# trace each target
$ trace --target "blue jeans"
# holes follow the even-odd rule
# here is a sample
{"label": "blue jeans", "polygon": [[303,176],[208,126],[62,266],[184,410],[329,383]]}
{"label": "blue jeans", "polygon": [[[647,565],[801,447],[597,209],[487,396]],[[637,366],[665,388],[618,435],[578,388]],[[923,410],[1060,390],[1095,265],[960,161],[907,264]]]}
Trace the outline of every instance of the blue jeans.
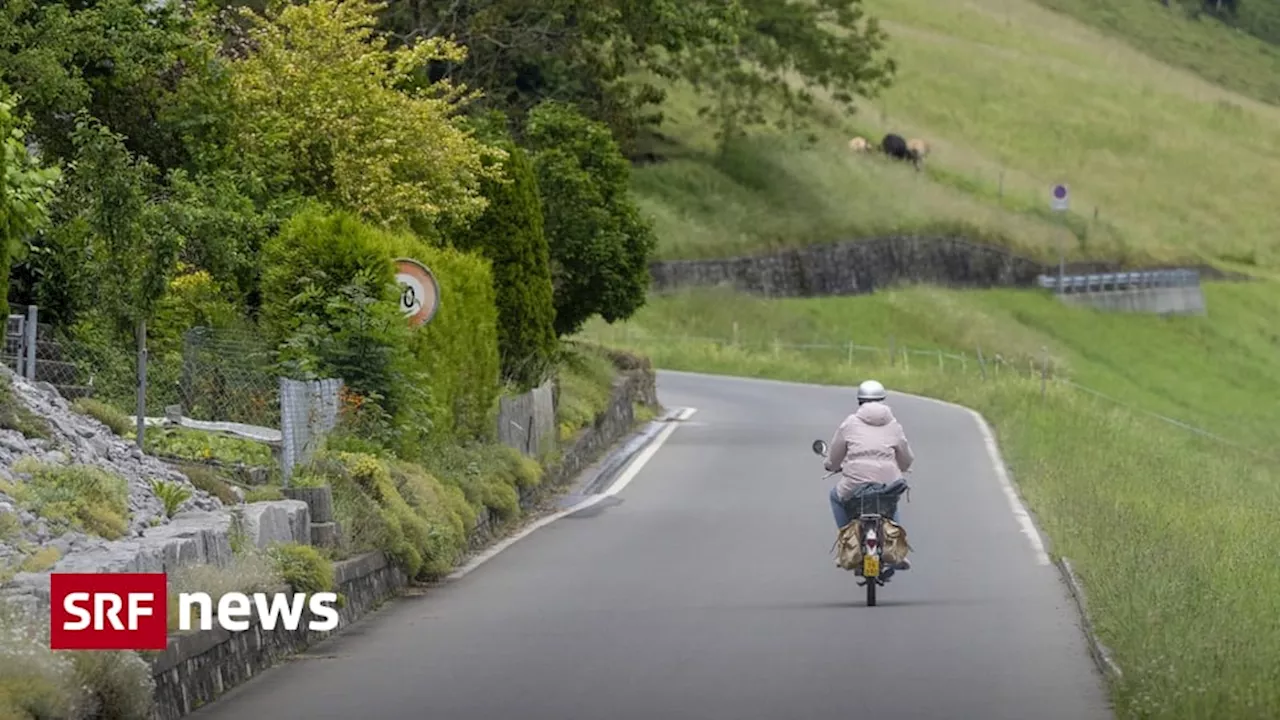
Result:
{"label": "blue jeans", "polygon": [[[869,486],[860,486],[858,491],[845,502],[840,501],[835,487],[830,491],[829,498],[834,518],[838,528],[842,528],[861,514],[861,506],[860,497],[880,494],[892,487],[877,483]],[[887,515],[896,523],[901,523],[899,506],[900,492],[881,494],[880,508],[892,507],[892,512]],[[873,501],[868,504],[867,511],[876,512],[876,503]]]}

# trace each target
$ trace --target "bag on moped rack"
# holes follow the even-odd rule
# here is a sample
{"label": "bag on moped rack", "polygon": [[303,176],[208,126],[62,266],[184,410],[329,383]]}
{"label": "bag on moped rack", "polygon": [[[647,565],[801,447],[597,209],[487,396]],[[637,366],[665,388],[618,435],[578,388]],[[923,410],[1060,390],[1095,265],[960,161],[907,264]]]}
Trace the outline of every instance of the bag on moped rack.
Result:
{"label": "bag on moped rack", "polygon": [[902,561],[912,549],[907,540],[907,534],[905,528],[885,517],[882,521],[884,536],[882,558],[886,563],[896,565]]}
{"label": "bag on moped rack", "polygon": [[839,530],[833,549],[836,555],[836,565],[845,570],[860,570],[862,566],[862,549],[860,541],[861,531],[859,519],[855,519]]}

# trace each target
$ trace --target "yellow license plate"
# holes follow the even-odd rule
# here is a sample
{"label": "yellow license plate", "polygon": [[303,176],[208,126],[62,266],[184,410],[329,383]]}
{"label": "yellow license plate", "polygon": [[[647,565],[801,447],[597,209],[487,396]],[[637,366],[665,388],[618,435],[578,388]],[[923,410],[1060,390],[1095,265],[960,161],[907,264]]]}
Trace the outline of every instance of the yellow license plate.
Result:
{"label": "yellow license plate", "polygon": [[879,558],[871,555],[864,556],[863,569],[863,577],[878,577],[879,573]]}

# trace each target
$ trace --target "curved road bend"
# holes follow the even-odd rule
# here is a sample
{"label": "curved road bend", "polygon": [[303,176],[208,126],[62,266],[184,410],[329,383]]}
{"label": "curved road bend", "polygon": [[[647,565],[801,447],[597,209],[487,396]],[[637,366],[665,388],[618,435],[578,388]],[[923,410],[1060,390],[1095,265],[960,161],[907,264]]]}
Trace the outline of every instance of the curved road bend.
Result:
{"label": "curved road bend", "polygon": [[808,446],[818,436],[826,440],[854,403],[851,390],[661,372],[658,391],[665,406],[697,408],[617,497],[541,528],[462,579],[421,596],[399,601],[347,633],[313,648],[306,657],[269,671],[194,714],[196,718],[511,720],[818,720],[883,713],[915,720],[1087,720],[1110,717],[1102,682],[1089,658],[1073,605],[1053,566],[1042,565],[1012,513],[974,420],[963,410],[917,398],[890,396],[918,454],[912,502],[903,505],[904,523],[912,533],[915,567],[882,587],[879,607],[867,608],[852,575],[836,568],[829,550],[835,536],[820,465]]}

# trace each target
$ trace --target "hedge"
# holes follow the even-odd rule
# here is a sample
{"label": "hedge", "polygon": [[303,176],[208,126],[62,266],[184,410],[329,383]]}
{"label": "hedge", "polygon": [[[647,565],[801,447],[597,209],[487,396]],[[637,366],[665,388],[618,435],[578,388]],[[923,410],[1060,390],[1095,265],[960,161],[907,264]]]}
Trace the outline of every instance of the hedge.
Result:
{"label": "hedge", "polygon": [[[376,397],[401,432],[398,449],[409,455],[424,442],[439,443],[493,436],[496,402],[500,391],[496,304],[490,263],[481,257],[450,249],[431,247],[414,236],[374,227],[349,214],[314,206],[297,214],[264,248],[262,321],[271,338],[285,347],[282,358],[290,361],[293,374],[341,373],[347,384],[363,395]],[[394,260],[409,257],[430,268],[440,287],[440,305],[430,324],[413,330],[399,317],[394,284]],[[351,297],[352,279],[363,276],[368,282],[371,298]],[[301,318],[318,317],[323,327],[310,329]],[[370,315],[372,321],[352,321],[357,309]]]}

